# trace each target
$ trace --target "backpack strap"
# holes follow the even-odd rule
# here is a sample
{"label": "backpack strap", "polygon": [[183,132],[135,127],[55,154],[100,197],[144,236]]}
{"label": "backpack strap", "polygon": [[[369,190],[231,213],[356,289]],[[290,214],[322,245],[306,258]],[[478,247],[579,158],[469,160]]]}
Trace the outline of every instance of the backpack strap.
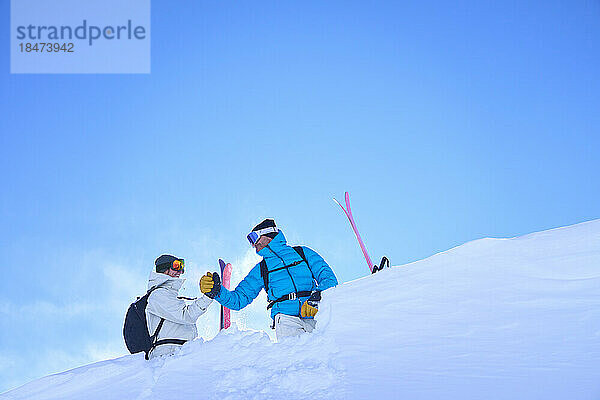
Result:
{"label": "backpack strap", "polygon": [[149,354],[158,346],[166,344],[171,344],[182,345],[188,341],[181,339],[166,339],[156,340],[159,333],[165,320],[166,319],[162,318],[158,326],[154,333],[154,334],[151,338],[152,344],[151,348],[146,352],[145,357],[146,360],[149,360]]}
{"label": "backpack strap", "polygon": [[[182,339],[165,339],[157,340],[158,335],[164,323],[165,319],[162,317],[154,333],[150,338],[152,344],[150,348],[145,354],[145,359],[149,361],[149,355],[157,346],[165,344],[173,344],[182,345],[187,341]],[[151,288],[147,293],[148,297],[154,290],[160,287],[160,284]]]}
{"label": "backpack strap", "polygon": [[152,344],[150,348],[145,354],[145,359],[148,360],[149,358],[149,353],[152,352],[157,345],[158,341],[156,340],[165,320],[166,319],[162,318],[161,319],[154,333],[150,338]]}
{"label": "backpack strap", "polygon": [[162,317],[154,333],[151,337],[151,341],[154,343],[155,342],[158,335],[164,323],[165,319],[163,318]]}
{"label": "backpack strap", "polygon": [[158,340],[154,345],[154,349],[155,348],[158,346],[166,344],[171,344],[182,345],[186,343],[187,341],[188,340],[180,339],[160,339],[162,340]]}
{"label": "backpack strap", "polygon": [[[316,281],[316,279],[305,256],[303,246],[294,246],[293,248],[296,252],[302,259],[302,261],[297,261],[292,263],[269,271],[266,262],[263,257],[263,259],[260,263],[260,272],[263,279],[265,291],[268,297],[269,283],[269,275],[270,273],[295,266],[305,262],[311,274],[313,281]],[[276,302],[286,300],[281,298],[274,301]]]}
{"label": "backpack strap", "polygon": [[146,294],[148,297],[149,299],[149,297],[152,292],[160,287],[161,287],[162,283],[161,284],[154,286],[149,289]]}
{"label": "backpack strap", "polygon": [[304,250],[302,246],[293,246],[294,250],[300,255],[302,259],[307,265],[311,273],[311,275],[314,281],[316,282],[316,279],[305,256]]}
{"label": "backpack strap", "polygon": [[263,279],[265,292],[266,292],[268,296],[269,284],[268,286],[269,281],[268,276],[269,273],[266,262],[264,259],[260,262],[260,271],[262,279]]}
{"label": "backpack strap", "polygon": [[275,300],[269,302],[267,309],[268,310],[273,307],[276,303],[289,300],[294,300],[299,299],[302,297],[308,297],[312,295],[314,293],[311,291],[300,291],[298,292],[293,292],[283,296]]}
{"label": "backpack strap", "polygon": [[308,265],[308,263],[305,256],[303,247],[301,246],[294,246],[293,249],[301,256],[302,260],[306,262]]}
{"label": "backpack strap", "polygon": [[[268,270],[266,265],[266,261],[263,259],[260,264],[261,274],[262,277],[264,282],[265,287],[265,291],[266,291],[268,295],[268,280],[269,282],[268,276],[270,273],[285,269],[301,264],[304,261],[297,261],[292,263],[288,265],[284,265],[283,267],[276,268],[272,270]],[[312,270],[311,273],[312,275]]]}
{"label": "backpack strap", "polygon": [[193,301],[198,299],[196,297],[192,298],[187,297],[183,296],[178,296],[177,298],[179,299]]}

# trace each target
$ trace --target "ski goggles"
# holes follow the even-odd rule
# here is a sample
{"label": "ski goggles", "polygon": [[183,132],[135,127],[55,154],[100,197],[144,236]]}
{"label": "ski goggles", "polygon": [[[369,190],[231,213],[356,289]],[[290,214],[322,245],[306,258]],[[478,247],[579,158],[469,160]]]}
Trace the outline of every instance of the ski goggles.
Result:
{"label": "ski goggles", "polygon": [[258,230],[250,232],[247,236],[247,239],[253,247],[260,237],[266,234],[271,233],[277,233],[278,229],[275,227],[269,227]]}
{"label": "ski goggles", "polygon": [[176,259],[178,260],[174,260],[172,263],[168,263],[160,264],[157,268],[157,272],[166,271],[170,268],[171,269],[175,271],[181,271],[181,273],[184,273],[185,263],[183,259]]}
{"label": "ski goggles", "polygon": [[170,268],[176,271],[181,271],[182,273],[184,272],[185,264],[184,259],[177,259],[179,260],[174,260]]}

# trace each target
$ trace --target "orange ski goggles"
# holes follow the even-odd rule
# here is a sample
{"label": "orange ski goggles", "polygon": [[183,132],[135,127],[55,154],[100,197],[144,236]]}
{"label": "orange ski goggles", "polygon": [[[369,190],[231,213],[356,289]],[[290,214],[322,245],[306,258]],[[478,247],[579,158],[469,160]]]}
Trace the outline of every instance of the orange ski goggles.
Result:
{"label": "orange ski goggles", "polygon": [[182,273],[184,272],[185,264],[184,259],[179,259],[173,261],[171,268],[172,269],[176,271],[181,271]]}

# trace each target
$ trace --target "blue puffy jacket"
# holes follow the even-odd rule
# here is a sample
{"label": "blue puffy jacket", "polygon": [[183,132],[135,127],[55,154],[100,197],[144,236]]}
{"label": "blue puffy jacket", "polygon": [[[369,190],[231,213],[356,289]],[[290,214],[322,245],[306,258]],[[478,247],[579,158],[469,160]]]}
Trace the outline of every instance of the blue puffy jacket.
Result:
{"label": "blue puffy jacket", "polygon": [[[319,254],[307,247],[302,247],[308,264],[301,262],[297,265],[270,273],[268,282],[269,288],[267,295],[269,300],[274,300],[290,293],[304,291],[324,290],[337,285],[338,281],[330,267]],[[261,275],[260,263],[255,265],[245,278],[241,281],[234,291],[229,291],[222,286],[219,295],[214,299],[224,306],[233,310],[240,310],[252,302],[264,287],[264,282]],[[269,271],[303,260],[293,247],[287,245],[285,237],[280,230],[267,247],[258,252],[266,262]],[[299,317],[301,306],[308,297],[302,297],[297,299],[278,302],[271,308],[271,318],[280,313]]]}

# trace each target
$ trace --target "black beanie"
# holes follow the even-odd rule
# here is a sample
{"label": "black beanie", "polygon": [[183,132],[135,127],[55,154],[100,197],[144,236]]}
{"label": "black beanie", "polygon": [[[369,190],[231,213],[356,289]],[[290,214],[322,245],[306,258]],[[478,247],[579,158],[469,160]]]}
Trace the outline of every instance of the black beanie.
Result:
{"label": "black beanie", "polygon": [[155,261],[156,273],[160,273],[164,272],[170,268],[175,260],[179,260],[180,259],[172,255],[162,254],[164,255],[159,256]]}
{"label": "black beanie", "polygon": [[[266,228],[272,227],[276,228],[275,220],[271,219],[265,219],[260,223],[253,228],[252,231],[257,231]],[[269,237],[274,238],[277,234],[277,232],[273,232],[263,235]]]}

